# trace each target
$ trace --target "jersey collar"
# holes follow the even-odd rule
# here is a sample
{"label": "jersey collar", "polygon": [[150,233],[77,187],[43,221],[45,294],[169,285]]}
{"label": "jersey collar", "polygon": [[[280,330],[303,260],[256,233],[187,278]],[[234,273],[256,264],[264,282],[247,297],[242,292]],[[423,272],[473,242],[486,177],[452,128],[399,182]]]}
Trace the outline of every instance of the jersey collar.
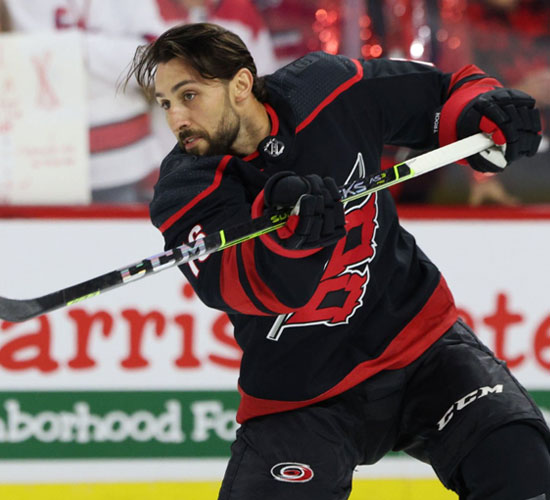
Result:
{"label": "jersey collar", "polygon": [[[259,150],[266,142],[266,140],[270,141],[269,140],[277,135],[279,131],[279,120],[278,116],[276,112],[271,105],[267,103],[263,103],[264,106],[268,114],[271,124],[271,130],[269,136],[260,142]],[[256,151],[247,156],[242,159],[245,161],[250,161],[256,158],[261,154],[257,149]]]}

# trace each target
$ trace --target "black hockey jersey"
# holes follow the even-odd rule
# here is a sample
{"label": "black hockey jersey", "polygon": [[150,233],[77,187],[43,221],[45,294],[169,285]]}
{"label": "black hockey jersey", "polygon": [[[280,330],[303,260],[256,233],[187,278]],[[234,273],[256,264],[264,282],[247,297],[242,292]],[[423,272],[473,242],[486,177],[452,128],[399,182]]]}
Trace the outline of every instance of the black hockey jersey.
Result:
{"label": "black hockey jersey", "polygon": [[[268,234],[180,267],[199,296],[207,305],[226,312],[234,325],[235,338],[243,351],[239,382],[242,399],[237,418],[240,423],[255,416],[302,407],[338,394],[381,371],[406,367],[430,347],[458,318],[453,299],[438,269],[418,247],[413,237],[400,226],[391,194],[384,190],[345,205],[347,235],[331,248],[302,251],[285,251]],[[269,95],[265,106],[272,122],[271,134],[260,143],[256,152],[246,157],[189,155],[176,146],[163,162],[151,207],[152,222],[162,231],[168,249],[262,214],[262,189],[268,177],[281,170],[291,170],[301,175],[313,173],[333,177],[338,185],[378,171],[384,143],[425,149],[437,146],[438,136],[448,142],[455,140],[455,123],[461,109],[473,96],[500,85],[472,65],[455,74],[445,74],[430,65],[406,61],[376,60],[356,60],[315,52],[266,77]]]}

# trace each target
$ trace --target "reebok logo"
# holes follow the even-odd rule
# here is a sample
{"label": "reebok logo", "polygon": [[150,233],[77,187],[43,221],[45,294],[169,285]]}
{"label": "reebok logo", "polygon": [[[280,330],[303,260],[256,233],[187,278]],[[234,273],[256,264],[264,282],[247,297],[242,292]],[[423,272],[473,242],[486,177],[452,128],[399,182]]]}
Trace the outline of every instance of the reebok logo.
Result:
{"label": "reebok logo", "polygon": [[463,410],[467,406],[475,401],[480,399],[490,393],[494,394],[503,392],[503,384],[498,384],[493,387],[485,386],[473,391],[456,401],[445,413],[438,423],[438,429],[439,431],[443,430],[454,416],[456,412]]}
{"label": "reebok logo", "polygon": [[441,114],[440,112],[436,112],[434,117],[433,128],[433,133],[436,134],[438,133],[440,121]]}

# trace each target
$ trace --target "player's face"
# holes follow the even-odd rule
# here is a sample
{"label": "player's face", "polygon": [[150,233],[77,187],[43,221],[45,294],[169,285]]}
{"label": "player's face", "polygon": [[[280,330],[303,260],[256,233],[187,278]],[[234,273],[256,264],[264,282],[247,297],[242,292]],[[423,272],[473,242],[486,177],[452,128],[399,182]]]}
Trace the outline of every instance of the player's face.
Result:
{"label": "player's face", "polygon": [[227,83],[218,79],[204,79],[195,70],[179,59],[173,59],[166,63],[158,64],[155,80],[155,94],[157,102],[164,109],[169,127],[177,138],[181,148],[191,154],[202,155],[214,155],[232,153],[232,147],[240,131],[240,118],[232,104]]}

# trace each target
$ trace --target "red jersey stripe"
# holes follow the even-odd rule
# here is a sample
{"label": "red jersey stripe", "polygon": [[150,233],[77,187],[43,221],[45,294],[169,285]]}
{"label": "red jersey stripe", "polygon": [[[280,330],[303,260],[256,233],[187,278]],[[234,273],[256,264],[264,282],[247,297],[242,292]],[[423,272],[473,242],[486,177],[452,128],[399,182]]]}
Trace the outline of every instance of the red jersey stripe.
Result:
{"label": "red jersey stripe", "polygon": [[333,101],[340,94],[362,79],[363,75],[363,68],[360,62],[356,59],[352,59],[357,68],[357,74],[339,86],[320,103],[305,120],[298,125],[296,129],[296,134],[298,133],[311,123],[322,110],[324,108]]}
{"label": "red jersey stripe", "polygon": [[232,158],[230,155],[226,155],[221,160],[216,170],[213,183],[166,220],[159,228],[160,231],[164,233],[168,229],[187,212],[199,202],[208,196],[219,187],[223,176],[223,173],[227,165]]}
{"label": "red jersey stripe", "polygon": [[244,314],[267,316],[268,314],[258,309],[252,302],[247,295],[240,281],[239,277],[237,259],[237,245],[224,250],[222,254],[222,260],[220,276],[220,290],[222,298],[231,308]]}
{"label": "red jersey stripe", "polygon": [[244,161],[248,162],[258,157],[260,152],[256,151],[252,153],[251,154],[246,156],[242,158],[243,160]]}
{"label": "red jersey stripe", "polygon": [[279,119],[277,114],[273,108],[272,106],[267,103],[263,103],[266,110],[271,121],[272,129],[271,127],[270,135],[275,135],[278,133],[279,129]]}
{"label": "red jersey stripe", "polygon": [[245,267],[245,271],[253,292],[258,299],[271,311],[278,313],[288,313],[293,312],[293,310],[279,301],[273,292],[263,281],[257,272],[254,253],[255,240],[250,240],[241,244],[241,248],[243,260]]}
{"label": "red jersey stripe", "polygon": [[[279,120],[278,116],[273,108],[268,104],[264,102],[264,106],[267,112],[271,122],[271,128],[270,135],[273,136],[277,134],[279,130]],[[259,151],[256,151],[243,158],[243,161],[251,161],[259,156]]]}
{"label": "red jersey stripe", "polygon": [[280,401],[256,398],[245,393],[239,385],[241,400],[237,415],[237,420],[240,424],[253,417],[291,410],[311,405],[335,396],[353,387],[383,370],[390,370],[402,368],[413,362],[418,358],[449,329],[458,318],[458,314],[451,294],[443,277],[441,277],[439,284],[429,299],[421,310],[403,330],[395,337],[378,358],[366,361],[356,366],[344,379],[327,391],[312,399],[300,401]]}

